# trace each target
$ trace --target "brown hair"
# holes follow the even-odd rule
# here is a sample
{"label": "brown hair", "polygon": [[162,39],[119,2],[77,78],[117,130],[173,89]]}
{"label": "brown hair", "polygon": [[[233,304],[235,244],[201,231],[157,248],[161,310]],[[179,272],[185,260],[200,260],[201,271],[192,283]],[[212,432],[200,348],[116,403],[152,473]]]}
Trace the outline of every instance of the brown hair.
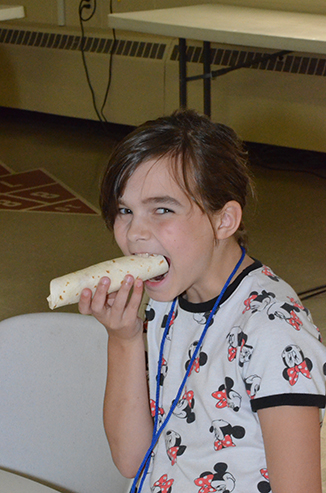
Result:
{"label": "brown hair", "polygon": [[[172,169],[175,179],[190,199],[196,203],[209,217],[214,213],[220,211],[226,203],[232,200],[236,201],[245,208],[248,191],[252,190],[250,177],[247,165],[247,154],[240,139],[232,129],[222,124],[213,123],[208,117],[201,115],[193,110],[178,110],[171,115],[146,122],[129,134],[120,142],[111,155],[102,183],[100,201],[102,213],[108,227],[112,230],[118,210],[118,200],[123,194],[128,180],[138,166],[147,161],[167,157],[171,158]],[[236,234],[239,245],[246,245],[246,234],[242,222]],[[183,183],[179,182],[180,164]]]}

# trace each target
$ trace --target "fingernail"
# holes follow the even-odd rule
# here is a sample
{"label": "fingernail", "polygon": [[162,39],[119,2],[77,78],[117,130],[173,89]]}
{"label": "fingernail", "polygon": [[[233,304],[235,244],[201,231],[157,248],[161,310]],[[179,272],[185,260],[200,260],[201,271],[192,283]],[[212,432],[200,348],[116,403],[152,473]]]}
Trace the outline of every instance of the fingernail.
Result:
{"label": "fingernail", "polygon": [[141,279],[138,278],[135,282],[135,287],[141,287],[143,283]]}

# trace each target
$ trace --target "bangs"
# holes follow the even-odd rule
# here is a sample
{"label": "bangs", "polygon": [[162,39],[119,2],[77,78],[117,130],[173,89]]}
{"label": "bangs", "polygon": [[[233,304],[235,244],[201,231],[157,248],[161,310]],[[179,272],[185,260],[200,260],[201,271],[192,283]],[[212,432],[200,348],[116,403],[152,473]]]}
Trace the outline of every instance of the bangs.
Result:
{"label": "bangs", "polygon": [[171,176],[191,202],[196,204],[200,208],[202,212],[206,213],[210,212],[206,208],[203,202],[200,190],[201,177],[195,156],[191,148],[185,147],[178,152],[174,152],[169,154],[170,163]]}

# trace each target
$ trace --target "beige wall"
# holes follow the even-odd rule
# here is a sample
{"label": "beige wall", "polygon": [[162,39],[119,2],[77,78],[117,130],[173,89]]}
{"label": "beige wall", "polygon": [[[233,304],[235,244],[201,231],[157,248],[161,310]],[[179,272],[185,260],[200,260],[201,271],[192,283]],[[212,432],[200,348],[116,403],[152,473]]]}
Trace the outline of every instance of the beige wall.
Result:
{"label": "beige wall", "polygon": [[[326,86],[326,76],[243,69],[212,81],[212,118],[234,127],[245,140],[314,150],[326,152]],[[5,41],[0,44],[0,105],[29,110],[82,118],[97,119],[86,80],[80,52],[76,50],[18,44]],[[131,33],[116,32],[117,38],[133,42],[162,43],[166,46],[163,60],[119,55],[113,55],[111,86],[105,109],[107,121],[137,126],[143,121],[172,111],[178,107],[178,63],[170,57],[176,45],[175,39]],[[40,33],[67,34],[76,37],[80,36],[78,13],[79,0],[65,0],[66,26],[58,26],[57,0],[21,0],[26,10],[26,18],[12,23],[0,23],[0,28]],[[223,0],[228,3],[268,8],[279,8],[326,13],[326,0],[230,0]],[[103,100],[109,76],[109,53],[88,52],[86,57],[91,78],[99,106]],[[198,0],[112,0],[113,12],[167,7],[198,3]],[[112,39],[112,32],[106,27],[109,10],[109,0],[97,0],[97,10],[93,19],[84,25],[86,36]],[[202,110],[202,81],[197,81],[189,86],[189,106]],[[189,74],[196,74],[201,71],[200,63],[189,63]],[[18,0],[6,0],[5,4],[16,4]],[[315,54],[305,54],[311,60]],[[326,55],[318,58],[326,59]]]}

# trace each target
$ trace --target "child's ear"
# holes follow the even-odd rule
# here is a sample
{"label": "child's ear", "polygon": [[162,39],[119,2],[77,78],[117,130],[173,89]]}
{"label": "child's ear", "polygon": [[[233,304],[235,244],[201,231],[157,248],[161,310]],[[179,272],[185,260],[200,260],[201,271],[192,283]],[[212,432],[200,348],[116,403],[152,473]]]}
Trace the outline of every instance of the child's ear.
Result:
{"label": "child's ear", "polygon": [[238,229],[240,225],[242,218],[242,209],[239,203],[235,201],[228,201],[225,205],[220,212],[216,214],[215,223],[216,239],[221,240],[226,239],[232,236]]}

